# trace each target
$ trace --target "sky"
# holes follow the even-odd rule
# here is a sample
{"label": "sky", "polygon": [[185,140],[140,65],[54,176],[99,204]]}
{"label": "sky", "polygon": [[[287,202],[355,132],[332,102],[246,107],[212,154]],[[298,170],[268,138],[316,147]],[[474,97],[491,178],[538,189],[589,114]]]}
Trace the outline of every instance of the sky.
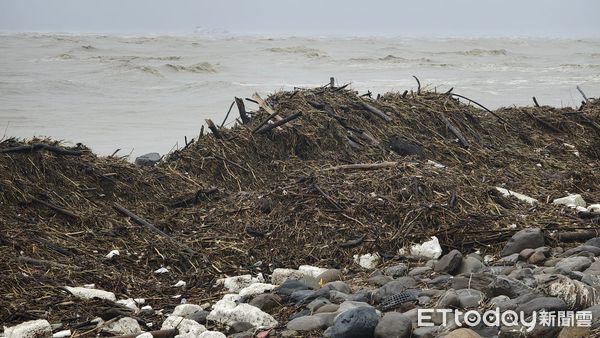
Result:
{"label": "sky", "polygon": [[600,0],[571,0],[567,1],[551,0],[429,0],[425,1],[361,0],[303,0],[299,1],[271,0],[196,0],[171,0],[0,0],[0,30],[35,32],[163,33],[190,34],[198,30],[236,34],[311,35],[449,36],[526,36],[549,37],[600,37]]}

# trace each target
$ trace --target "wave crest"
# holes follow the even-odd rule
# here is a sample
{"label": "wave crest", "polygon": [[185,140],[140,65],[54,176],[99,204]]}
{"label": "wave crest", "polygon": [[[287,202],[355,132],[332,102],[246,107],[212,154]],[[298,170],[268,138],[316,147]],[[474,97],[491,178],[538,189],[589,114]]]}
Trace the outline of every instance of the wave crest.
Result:
{"label": "wave crest", "polygon": [[179,72],[205,73],[216,73],[217,71],[215,67],[211,64],[207,62],[202,62],[197,64],[186,66],[187,65],[167,64],[165,66]]}

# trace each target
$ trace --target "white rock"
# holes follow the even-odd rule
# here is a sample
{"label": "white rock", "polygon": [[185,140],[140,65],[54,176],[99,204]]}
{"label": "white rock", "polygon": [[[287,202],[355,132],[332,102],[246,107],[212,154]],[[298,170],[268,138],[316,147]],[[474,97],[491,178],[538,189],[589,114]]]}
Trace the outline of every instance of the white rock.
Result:
{"label": "white rock", "polygon": [[241,300],[241,298],[239,294],[225,294],[224,296],[223,294],[222,300],[231,301],[235,303]]}
{"label": "white rock", "polygon": [[260,283],[264,282],[264,278],[261,273],[256,276],[258,277],[253,277],[249,274],[244,275],[229,277],[217,280],[217,284],[222,285],[230,291],[228,292],[233,292],[237,293],[242,289],[255,283]]}
{"label": "white rock", "polygon": [[134,300],[138,305],[142,305],[145,304],[145,299],[143,298],[134,298]]}
{"label": "white rock", "polygon": [[277,325],[277,321],[272,316],[253,306],[246,303],[244,303],[237,305],[235,302],[227,300],[219,300],[213,307],[213,309],[207,317],[207,319],[228,325],[231,325],[236,322],[247,322],[256,327],[273,327]]}
{"label": "white rock", "polygon": [[206,331],[206,328],[202,325],[193,320],[183,318],[183,317],[171,315],[165,319],[162,325],[161,330],[177,328],[179,332],[179,335],[191,334],[197,336]]}
{"label": "white rock", "polygon": [[553,200],[553,204],[561,205],[565,205],[571,207],[575,207],[579,206],[583,207],[587,206],[585,201],[581,196],[580,194],[572,194],[574,195],[569,195],[565,197]]}
{"label": "white rock", "polygon": [[141,308],[140,310],[147,313],[154,313],[154,311],[152,307],[153,306],[147,305],[146,305],[142,307]]}
{"label": "white rock", "polygon": [[117,335],[124,335],[140,333],[142,331],[140,326],[136,320],[132,318],[128,317],[124,317],[116,321],[109,323],[103,327],[103,331],[105,331]]}
{"label": "white rock", "polygon": [[135,337],[137,338],[152,338],[154,337],[151,333],[147,332],[145,332],[137,336]]}
{"label": "white rock", "polygon": [[226,338],[226,335],[220,332],[216,331],[205,331],[197,338]]}
{"label": "white rock", "polygon": [[174,287],[184,287],[186,286],[186,282],[182,280],[180,280],[175,284],[171,286]]}
{"label": "white rock", "polygon": [[280,268],[275,268],[271,276],[271,283],[275,285],[280,285],[287,280],[299,280],[303,278],[304,274],[298,270],[294,269]]}
{"label": "white rock", "polygon": [[436,236],[433,236],[430,241],[423,242],[422,244],[416,244],[411,246],[410,251],[412,255],[422,256],[434,259],[438,259],[442,253],[442,249]]}
{"label": "white rock", "polygon": [[53,338],[63,338],[70,337],[72,334],[71,330],[62,330],[57,332],[52,335]]}
{"label": "white rock", "polygon": [[160,268],[154,271],[155,274],[162,274],[167,273],[170,271],[167,268],[163,267]]}
{"label": "white rock", "polygon": [[239,295],[241,297],[247,297],[264,293],[267,291],[270,291],[276,288],[276,285],[264,283],[256,283],[240,290]]}
{"label": "white rock", "polygon": [[109,252],[106,256],[106,258],[111,259],[116,256],[119,256],[120,254],[119,250],[113,250]]}
{"label": "white rock", "polygon": [[193,304],[182,304],[177,306],[176,306],[172,314],[173,316],[186,317],[195,313],[204,310],[201,306]]}
{"label": "white rock", "polygon": [[114,293],[102,290],[94,289],[79,287],[73,287],[65,286],[65,289],[76,297],[83,299],[91,299],[95,298],[104,299],[112,301],[116,301],[116,297],[115,297]]}
{"label": "white rock", "polygon": [[126,299],[124,299],[116,301],[117,304],[120,304],[125,306],[135,311],[135,312],[139,311],[138,306],[137,308],[137,303],[134,299],[130,298]]}
{"label": "white rock", "polygon": [[577,210],[575,211],[582,212],[587,212],[588,210],[587,208],[579,206],[578,205],[575,209]]}
{"label": "white rock", "polygon": [[600,213],[600,204],[592,204],[588,206],[587,209],[588,212],[596,213]]}
{"label": "white rock", "polygon": [[533,205],[538,202],[537,200],[528,196],[503,188],[499,187],[496,187],[496,190],[500,192],[504,197],[514,197],[520,200],[528,203],[532,205]]}
{"label": "white rock", "polygon": [[376,268],[379,263],[381,259],[380,255],[377,253],[366,253],[368,254],[358,255],[354,255],[354,261],[362,267],[366,269],[372,269]]}
{"label": "white rock", "polygon": [[50,324],[47,320],[34,320],[32,321],[27,321],[12,327],[4,327],[4,335],[8,338],[37,338],[52,337],[52,328]]}
{"label": "white rock", "polygon": [[328,270],[329,269],[317,267],[309,265],[301,265],[298,270],[303,274],[306,276],[314,277],[315,278],[317,277],[324,272]]}

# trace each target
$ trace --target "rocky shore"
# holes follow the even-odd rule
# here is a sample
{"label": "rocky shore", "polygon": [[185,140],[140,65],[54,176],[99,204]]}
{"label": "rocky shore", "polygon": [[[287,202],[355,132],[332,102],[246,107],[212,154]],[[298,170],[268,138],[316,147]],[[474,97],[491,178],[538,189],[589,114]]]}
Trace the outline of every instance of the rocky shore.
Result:
{"label": "rocky shore", "polygon": [[[215,303],[193,304],[184,302],[171,312],[151,308],[141,299],[116,299],[113,293],[91,288],[70,288],[69,292],[79,298],[102,298],[122,306],[113,308],[114,316],[92,319],[89,324],[100,328],[100,332],[116,335],[130,335],[142,338],[167,336],[212,338],[291,337],[321,336],[334,338],[371,337],[381,338],[420,337],[474,338],[479,337],[591,337],[600,334],[600,237],[593,238],[580,245],[569,249],[545,246],[543,233],[537,228],[528,228],[516,233],[502,250],[502,257],[482,256],[476,253],[466,254],[453,250],[438,258],[439,252],[432,250],[421,252],[437,258],[409,255],[403,263],[387,262],[383,266],[376,254],[357,260],[358,272],[305,265],[297,268],[278,268],[269,276],[242,275],[225,278],[217,281],[222,298]],[[4,329],[5,337],[69,337],[71,331],[61,331],[61,324],[38,319]],[[524,314],[525,321],[508,321],[510,325],[475,323],[464,316],[476,318],[490,309],[497,309],[500,314],[510,310]],[[135,316],[145,312],[159,312],[165,320],[155,323],[144,323],[145,327],[160,330],[144,333]],[[552,321],[542,321],[539,313],[548,313]]]}

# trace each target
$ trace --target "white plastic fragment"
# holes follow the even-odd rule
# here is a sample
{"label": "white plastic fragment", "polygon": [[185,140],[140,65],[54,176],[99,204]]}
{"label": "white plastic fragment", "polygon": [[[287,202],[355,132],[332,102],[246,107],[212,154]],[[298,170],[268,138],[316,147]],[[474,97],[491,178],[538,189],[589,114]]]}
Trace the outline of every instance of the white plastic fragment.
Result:
{"label": "white plastic fragment", "polygon": [[53,338],[63,338],[70,337],[72,333],[71,330],[62,330],[57,332],[52,335]]}
{"label": "white plastic fragment", "polygon": [[422,244],[416,244],[411,246],[410,251],[412,255],[428,257],[429,258],[436,259],[440,257],[442,253],[442,249],[436,236],[433,236],[430,241],[423,242]]}
{"label": "white plastic fragment", "polygon": [[304,274],[298,270],[294,269],[280,268],[275,268],[271,276],[271,283],[276,285],[280,285],[287,280],[298,280],[303,278]]}
{"label": "white plastic fragment", "polygon": [[258,308],[246,303],[238,304],[230,300],[222,299],[213,306],[213,309],[207,317],[207,319],[228,325],[231,325],[236,322],[247,322],[251,324],[255,327],[273,327],[277,325],[277,321],[270,315],[264,312]]}
{"label": "white plastic fragment", "polygon": [[119,256],[120,254],[119,250],[113,250],[109,252],[106,256],[107,259],[111,259],[116,256]]}
{"label": "white plastic fragment", "polygon": [[109,323],[105,326],[102,330],[116,335],[124,335],[140,333],[142,331],[140,326],[136,320],[130,317],[123,317],[116,321]]}
{"label": "white plastic fragment", "polygon": [[32,321],[27,321],[12,327],[4,327],[4,335],[8,338],[33,338],[52,337],[52,328],[50,324],[47,320],[34,320]]}
{"label": "white plastic fragment", "polygon": [[264,293],[264,292],[273,290],[276,286],[272,284],[262,283],[256,283],[246,287],[239,291],[239,296],[242,297],[247,297]]}
{"label": "white plastic fragment", "polygon": [[503,188],[499,187],[495,187],[495,189],[501,193],[504,197],[514,197],[520,200],[528,203],[532,205],[533,205],[538,202],[537,200],[531,197]]}
{"label": "white plastic fragment", "polygon": [[175,316],[171,315],[165,319],[162,325],[161,330],[165,330],[170,329],[177,328],[180,336],[183,335],[199,336],[200,334],[206,331],[206,328],[202,325],[193,320],[184,318],[179,316]]}
{"label": "white plastic fragment", "polygon": [[593,213],[600,213],[600,204],[592,204],[587,207],[587,211]]}
{"label": "white plastic fragment", "polygon": [[327,269],[313,266],[309,265],[300,265],[298,269],[300,272],[306,276],[314,277],[316,278],[317,277],[324,272],[328,270]]}
{"label": "white plastic fragment", "polygon": [[377,253],[366,253],[368,254],[358,255],[354,255],[354,261],[362,267],[366,269],[372,269],[376,268],[379,263],[381,259],[380,255]]}
{"label": "white plastic fragment", "polygon": [[102,290],[86,288],[82,287],[74,287],[64,286],[65,289],[76,297],[83,299],[91,299],[95,298],[104,299],[112,301],[117,301],[114,293]]}
{"label": "white plastic fragment", "polygon": [[256,278],[249,274],[231,277],[229,277],[217,280],[217,285],[222,285],[230,291],[228,292],[238,292],[242,289],[252,284],[256,283],[260,283],[264,282],[264,277],[259,273]]}
{"label": "white plastic fragment", "polygon": [[559,198],[553,200],[553,204],[561,205],[565,205],[571,207],[578,207],[576,206],[586,207],[586,203],[584,199],[582,198],[580,194],[573,194],[565,197]]}
{"label": "white plastic fragment", "polygon": [[160,268],[154,271],[155,274],[162,274],[167,273],[170,271],[167,268],[163,267]]}
{"label": "white plastic fragment", "polygon": [[438,162],[431,160],[427,160],[427,163],[434,166],[434,167],[438,168],[442,169],[440,168],[445,168],[446,166]]}
{"label": "white plastic fragment", "polygon": [[181,280],[178,281],[178,282],[171,286],[174,287],[184,287],[186,286],[186,282]]}

